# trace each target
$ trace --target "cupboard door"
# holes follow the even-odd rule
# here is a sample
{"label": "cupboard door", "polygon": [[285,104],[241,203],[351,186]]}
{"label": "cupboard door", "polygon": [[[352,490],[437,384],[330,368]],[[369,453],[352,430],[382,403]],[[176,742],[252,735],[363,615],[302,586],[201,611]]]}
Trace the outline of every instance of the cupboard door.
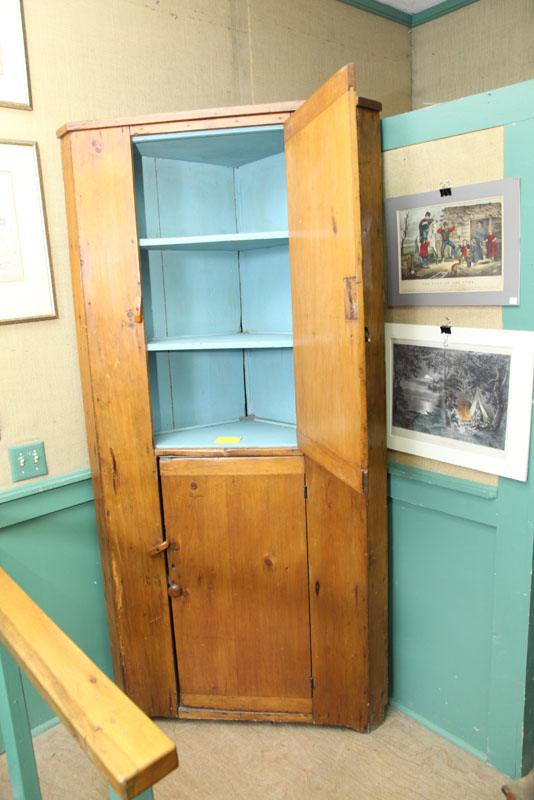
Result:
{"label": "cupboard door", "polygon": [[307,507],[314,722],[345,725],[364,731],[370,730],[382,721],[387,700],[387,535],[384,360],[382,202],[381,198],[379,105],[356,97],[353,64],[339,71],[286,121],[285,128],[298,445],[306,457]]}
{"label": "cupboard door", "polygon": [[[380,142],[378,105],[364,100],[370,110],[367,116],[361,111],[355,91],[354,66],[349,65],[338,72],[284,123],[285,135],[292,297],[298,446],[304,453],[358,491],[365,490],[368,476],[368,390],[371,380],[381,408],[384,404],[383,391],[383,318],[383,288],[380,228],[382,217],[380,182]],[[373,361],[366,339],[371,341],[377,357]]]}
{"label": "cupboard door", "polygon": [[180,691],[180,708],[311,714],[309,613],[303,457],[288,457],[264,457],[179,458],[159,459],[165,522],[169,542],[168,557]]}

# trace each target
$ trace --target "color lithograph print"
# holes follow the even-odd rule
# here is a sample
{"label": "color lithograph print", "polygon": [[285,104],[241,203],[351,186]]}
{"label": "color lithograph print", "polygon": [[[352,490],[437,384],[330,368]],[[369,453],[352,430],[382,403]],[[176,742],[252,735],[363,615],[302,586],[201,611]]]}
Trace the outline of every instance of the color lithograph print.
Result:
{"label": "color lithograph print", "polygon": [[386,324],[387,439],[391,449],[525,481],[528,469],[534,364],[534,332],[458,328],[450,327],[450,333],[441,333],[440,327],[394,324]]}
{"label": "color lithograph print", "polygon": [[451,197],[441,197],[439,191],[394,198],[386,201],[386,223],[388,250],[388,297],[390,305],[490,304],[514,305],[519,303],[519,179],[507,179],[453,189]]}
{"label": "color lithograph print", "polygon": [[499,353],[395,343],[393,347],[393,368],[392,423],[394,427],[425,433],[505,451],[511,354]]}
{"label": "color lithograph print", "polygon": [[503,291],[503,197],[491,197],[475,201],[458,203],[451,202],[438,205],[397,211],[400,271],[400,294],[424,291],[468,291],[472,290],[493,291]]}

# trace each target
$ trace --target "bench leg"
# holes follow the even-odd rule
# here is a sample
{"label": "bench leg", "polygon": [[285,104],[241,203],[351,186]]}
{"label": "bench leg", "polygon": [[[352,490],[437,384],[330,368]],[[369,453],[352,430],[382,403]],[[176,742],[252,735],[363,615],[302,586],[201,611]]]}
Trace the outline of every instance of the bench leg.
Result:
{"label": "bench leg", "polygon": [[21,676],[18,666],[2,645],[0,645],[0,723],[3,735],[10,778],[14,800],[41,800],[41,796],[32,741],[31,730],[23,690]]}
{"label": "bench leg", "polygon": [[[154,800],[153,792],[151,787],[141,794],[137,796],[136,800]],[[111,800],[120,800],[120,799],[110,786],[109,791]]]}

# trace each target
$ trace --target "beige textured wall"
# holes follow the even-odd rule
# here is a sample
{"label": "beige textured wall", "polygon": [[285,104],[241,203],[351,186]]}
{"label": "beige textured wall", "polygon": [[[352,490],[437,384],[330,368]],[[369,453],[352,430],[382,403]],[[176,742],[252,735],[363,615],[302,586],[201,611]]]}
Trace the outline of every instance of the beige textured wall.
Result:
{"label": "beige textured wall", "polygon": [[[385,198],[434,190],[445,180],[450,180],[452,186],[466,185],[504,178],[504,135],[502,126],[388,151],[383,154],[383,181]],[[440,326],[448,317],[453,326],[498,329],[502,328],[502,309],[498,306],[433,307],[405,307],[391,308],[386,311],[386,322]],[[497,486],[498,478],[492,475],[406,454],[390,453],[391,460],[425,469]]]}
{"label": "beige textured wall", "polygon": [[54,133],[65,121],[191,108],[293,99],[307,96],[344,63],[355,60],[360,94],[383,101],[385,115],[405,112],[410,108],[410,37],[407,28],[333,0],[65,0],[24,0],[28,49],[34,111],[0,108],[1,138],[38,141],[59,316],[57,320],[0,326],[0,490],[12,488],[6,448],[40,439],[45,442],[50,476],[85,468],[88,464],[78,367],[68,260],[68,249],[59,145]]}
{"label": "beige textured wall", "polygon": [[412,76],[413,86],[412,103],[414,109],[490,90],[534,78],[534,0],[480,0],[476,3],[412,29]]}

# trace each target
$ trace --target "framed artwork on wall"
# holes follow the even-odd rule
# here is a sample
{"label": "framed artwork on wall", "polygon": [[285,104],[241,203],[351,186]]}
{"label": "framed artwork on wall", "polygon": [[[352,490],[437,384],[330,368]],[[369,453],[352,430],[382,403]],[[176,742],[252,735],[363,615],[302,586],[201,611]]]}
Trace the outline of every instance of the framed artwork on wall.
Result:
{"label": "framed artwork on wall", "polygon": [[534,332],[461,328],[450,328],[450,334],[442,333],[439,326],[386,324],[387,435],[388,448],[524,481],[527,477],[531,419],[534,363]]}
{"label": "framed artwork on wall", "polygon": [[31,110],[31,103],[22,4],[22,0],[3,0],[0,4],[0,105]]}
{"label": "framed artwork on wall", "polygon": [[386,217],[388,292],[388,305],[518,305],[520,276],[520,232],[519,228],[520,186],[518,177],[453,188],[450,196],[442,197],[440,190],[386,199]]}
{"label": "framed artwork on wall", "polygon": [[42,197],[37,144],[32,142],[14,142],[0,141],[0,323],[8,323],[53,318],[57,316],[50,262],[46,221]]}

